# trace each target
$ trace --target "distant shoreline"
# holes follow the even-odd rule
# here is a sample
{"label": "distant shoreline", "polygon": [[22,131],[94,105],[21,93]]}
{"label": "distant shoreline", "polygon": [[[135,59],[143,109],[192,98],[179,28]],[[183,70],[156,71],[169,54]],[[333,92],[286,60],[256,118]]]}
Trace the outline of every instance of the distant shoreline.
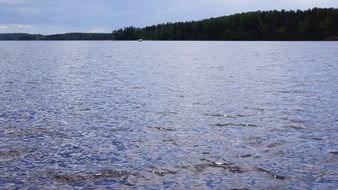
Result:
{"label": "distant shoreline", "polygon": [[111,41],[115,40],[128,41],[135,41],[139,39],[157,41],[338,41],[338,8],[314,8],[304,11],[287,11],[283,10],[279,11],[261,11],[242,13],[226,16],[195,21],[159,24],[142,28],[128,27],[122,29],[116,30],[111,33],[71,33],[47,35],[22,33],[14,33],[0,34],[0,41]]}

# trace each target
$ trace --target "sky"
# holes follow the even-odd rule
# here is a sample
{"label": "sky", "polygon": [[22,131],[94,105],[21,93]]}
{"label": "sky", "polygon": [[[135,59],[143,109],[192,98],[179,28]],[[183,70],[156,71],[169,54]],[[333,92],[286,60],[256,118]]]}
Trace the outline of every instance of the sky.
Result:
{"label": "sky", "polygon": [[110,32],[113,30],[128,26],[134,26],[139,27],[168,22],[197,20],[243,12],[261,10],[279,10],[284,9],[288,10],[292,9],[294,10],[298,9],[303,10],[316,7],[321,7],[326,8],[331,7],[338,8],[338,0],[0,0],[0,33],[7,33],[20,32],[31,33],[50,34],[72,32]]}

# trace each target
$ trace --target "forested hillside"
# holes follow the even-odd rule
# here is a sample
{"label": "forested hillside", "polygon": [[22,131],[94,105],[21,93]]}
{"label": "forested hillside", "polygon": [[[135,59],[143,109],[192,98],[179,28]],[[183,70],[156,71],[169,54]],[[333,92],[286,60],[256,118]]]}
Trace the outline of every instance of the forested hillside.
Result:
{"label": "forested hillside", "polygon": [[199,21],[182,22],[161,24],[140,28],[132,27],[128,27],[114,31],[111,33],[73,33],[49,35],[29,34],[24,34],[20,33],[14,34],[0,34],[0,40],[135,40],[139,39],[150,40],[338,40],[338,9],[333,8],[325,9],[314,8],[314,9],[303,11],[262,11],[243,13],[233,15],[207,19]]}
{"label": "forested hillside", "polygon": [[304,11],[260,11],[237,14],[230,16],[226,16],[198,21],[170,23],[151,26],[143,28],[129,27],[112,32],[115,40],[133,40],[137,39],[154,40],[317,40],[332,39],[336,37],[338,33],[338,9],[325,9],[313,8],[315,9]]}

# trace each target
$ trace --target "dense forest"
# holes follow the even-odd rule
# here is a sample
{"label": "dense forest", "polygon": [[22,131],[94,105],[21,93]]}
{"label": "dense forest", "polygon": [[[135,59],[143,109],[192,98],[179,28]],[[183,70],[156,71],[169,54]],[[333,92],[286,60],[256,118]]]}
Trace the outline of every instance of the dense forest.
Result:
{"label": "dense forest", "polygon": [[197,21],[170,23],[155,25],[142,28],[130,27],[113,31],[112,33],[74,33],[50,35],[28,34],[0,34],[0,40],[135,40],[139,39],[150,40],[338,40],[338,9],[332,8],[327,9],[315,8],[314,9],[303,11],[298,10],[296,11],[260,11],[236,14],[235,15],[213,18]]}
{"label": "dense forest", "polygon": [[261,11],[244,13],[198,21],[170,23],[151,26],[143,28],[129,27],[112,32],[115,40],[133,40],[137,39],[154,40],[320,40],[337,38],[338,32],[338,9],[323,9],[315,8],[307,11]]}

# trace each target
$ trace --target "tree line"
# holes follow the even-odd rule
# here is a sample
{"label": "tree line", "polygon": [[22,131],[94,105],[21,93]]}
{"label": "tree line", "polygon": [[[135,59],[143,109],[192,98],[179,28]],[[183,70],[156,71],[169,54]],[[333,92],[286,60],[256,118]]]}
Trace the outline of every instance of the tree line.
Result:
{"label": "tree line", "polygon": [[111,33],[69,33],[63,34],[45,35],[35,34],[17,33],[11,33],[7,34],[0,34],[0,40],[49,40],[53,41],[64,40],[113,40],[112,35]]}
{"label": "tree line", "polygon": [[321,40],[337,38],[338,32],[338,9],[331,8],[327,9],[314,8],[304,11],[296,10],[298,11],[260,11],[236,14],[234,15],[208,19],[197,21],[170,23],[155,25],[143,28],[128,27],[119,30],[113,31],[113,39],[120,40],[134,40],[138,39],[151,40]]}
{"label": "tree line", "polygon": [[338,9],[332,8],[315,8],[304,11],[299,10],[295,11],[292,10],[288,11],[283,10],[279,11],[260,11],[243,13],[197,21],[181,22],[161,24],[141,28],[133,27],[127,27],[122,29],[116,30],[111,33],[73,33],[49,35],[31,34],[24,34],[20,33],[14,34],[0,34],[0,40],[135,40],[139,39],[150,40],[338,40]]}

